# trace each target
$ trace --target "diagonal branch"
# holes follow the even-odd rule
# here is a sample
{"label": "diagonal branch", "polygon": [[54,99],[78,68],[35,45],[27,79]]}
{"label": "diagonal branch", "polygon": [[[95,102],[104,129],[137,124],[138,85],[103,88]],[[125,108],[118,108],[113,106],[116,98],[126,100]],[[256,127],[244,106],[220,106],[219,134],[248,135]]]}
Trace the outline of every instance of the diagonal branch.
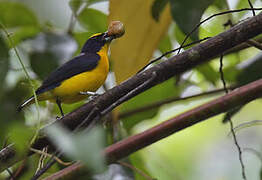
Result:
{"label": "diagonal branch", "polygon": [[[155,80],[149,83],[140,90],[140,93],[145,91],[150,88],[165,81],[173,76],[178,75],[212,59],[214,57],[219,55],[225,51],[258,35],[262,32],[262,14],[253,17],[210,39],[189,49],[178,55],[174,56],[163,62],[149,69],[137,74],[119,85],[109,90],[95,99],[87,103],[64,117],[55,123],[61,123],[70,129],[74,129],[76,127],[87,117],[90,112],[95,106],[101,112],[109,107],[131,91],[145,82],[152,77],[153,74],[156,74]],[[5,150],[5,155],[2,154],[3,149],[0,153],[0,170],[3,170],[6,166],[6,161],[1,161],[8,156],[9,164],[10,165],[18,159],[9,160],[15,156],[8,154]],[[49,144],[48,139],[44,137],[37,140],[33,147],[36,149],[41,149]],[[84,125],[88,125],[98,114],[94,113]]]}
{"label": "diagonal branch", "polygon": [[166,80],[175,75],[178,75],[196,66],[205,62],[227,50],[253,37],[254,37],[262,32],[262,13],[257,16],[253,17],[246,21],[237,25],[226,31],[212,38],[176,56],[171,57],[170,59],[155,66],[145,71],[134,76],[126,81],[115,87],[111,89],[106,93],[98,97],[93,101],[86,104],[64,117],[61,121],[64,125],[70,128],[76,127],[82,120],[91,110],[95,106],[99,108],[102,111],[108,107],[113,103],[132,90],[146,81],[151,78],[153,73],[156,73],[157,75],[154,82],[150,83],[145,87],[143,91],[144,91]]}
{"label": "diagonal branch", "polygon": [[[108,147],[103,151],[109,163],[117,162],[119,160],[137,151],[158,141],[164,138],[182,130],[193,125],[206,120],[211,117],[227,111],[239,105],[243,105],[253,100],[262,96],[262,79],[261,79],[241,87],[223,96],[202,105],[179,115],[158,125],[143,132],[127,138],[116,143]],[[62,177],[66,176],[70,174],[76,170],[80,170],[84,166],[79,162],[78,162],[54,174],[55,177]]]}
{"label": "diagonal branch", "polygon": [[[200,93],[191,95],[190,96],[180,97],[173,97],[158,101],[151,104],[140,107],[135,108],[119,114],[119,118],[125,118],[135,114],[139,113],[153,109],[159,108],[161,106],[165,104],[168,104],[174,102],[186,100],[193,98],[204,96],[217,94],[221,92],[224,92],[224,88],[219,88],[221,89],[216,89]],[[236,86],[232,86],[228,88],[228,89],[232,90],[238,87]]]}

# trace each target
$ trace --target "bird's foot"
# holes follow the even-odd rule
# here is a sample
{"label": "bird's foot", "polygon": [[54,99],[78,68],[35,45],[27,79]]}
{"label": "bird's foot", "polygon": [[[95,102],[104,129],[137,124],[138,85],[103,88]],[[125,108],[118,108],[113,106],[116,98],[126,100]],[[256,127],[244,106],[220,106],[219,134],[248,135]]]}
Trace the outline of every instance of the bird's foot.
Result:
{"label": "bird's foot", "polygon": [[94,96],[98,96],[99,94],[94,92],[88,91],[83,92],[83,91],[78,92],[82,95]]}
{"label": "bird's foot", "polygon": [[60,120],[63,116],[62,117],[56,116],[56,120]]}
{"label": "bird's foot", "polygon": [[100,95],[100,94],[93,92],[89,91],[83,92],[81,90],[80,94],[83,95],[88,95],[91,100],[92,100],[98,96]]}

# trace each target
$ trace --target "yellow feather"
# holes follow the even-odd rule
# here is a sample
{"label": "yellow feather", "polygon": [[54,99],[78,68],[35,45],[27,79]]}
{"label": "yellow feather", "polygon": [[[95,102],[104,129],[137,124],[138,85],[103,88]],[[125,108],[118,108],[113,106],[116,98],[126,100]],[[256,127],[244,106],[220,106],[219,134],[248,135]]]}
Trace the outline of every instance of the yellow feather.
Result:
{"label": "yellow feather", "polygon": [[102,58],[98,61],[98,63],[97,67],[90,71],[84,72],[74,76],[62,82],[61,85],[48,92],[44,93],[40,95],[39,100],[49,100],[53,102],[55,102],[58,96],[59,100],[63,103],[73,103],[84,99],[89,96],[87,95],[81,95],[80,92],[84,92],[88,91],[95,92],[99,87],[103,85],[106,79],[107,75],[109,71],[109,64],[107,55],[108,49],[108,44],[105,44],[97,54]]}

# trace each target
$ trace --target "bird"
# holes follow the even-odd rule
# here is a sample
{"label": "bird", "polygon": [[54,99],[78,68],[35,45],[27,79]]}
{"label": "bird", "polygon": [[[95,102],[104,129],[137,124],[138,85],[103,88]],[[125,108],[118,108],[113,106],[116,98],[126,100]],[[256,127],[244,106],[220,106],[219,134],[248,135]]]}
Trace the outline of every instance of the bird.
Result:
{"label": "bird", "polygon": [[[123,24],[119,21],[113,21],[110,25],[107,32],[101,33],[97,33],[93,35],[87,40],[82,48],[81,53],[77,56],[67,62],[52,72],[50,74],[42,83],[41,85],[35,92],[38,101],[43,101],[48,100],[52,102],[57,104],[63,118],[64,114],[61,104],[69,104],[77,102],[82,100],[90,96],[96,95],[96,91],[99,87],[103,85],[107,77],[109,70],[108,48],[112,40],[122,36],[124,33]],[[20,111],[26,106],[34,103],[35,101],[34,95],[21,104],[18,108],[18,111]]]}

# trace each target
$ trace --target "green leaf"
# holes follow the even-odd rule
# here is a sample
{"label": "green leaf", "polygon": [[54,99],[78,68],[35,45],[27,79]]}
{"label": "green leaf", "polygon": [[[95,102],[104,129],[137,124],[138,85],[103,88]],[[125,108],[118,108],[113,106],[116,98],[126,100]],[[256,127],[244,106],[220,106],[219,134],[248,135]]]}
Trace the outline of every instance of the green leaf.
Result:
{"label": "green leaf", "polygon": [[62,64],[67,61],[70,60],[73,54],[76,49],[76,43],[71,37],[66,34],[44,33],[40,33],[37,37],[30,41],[31,42],[32,50],[30,53],[29,57],[31,66],[33,70],[38,76],[38,77],[42,79],[46,78],[49,74],[61,64]]}
{"label": "green leaf", "polygon": [[60,149],[67,155],[74,160],[80,160],[87,165],[87,167],[92,169],[96,173],[100,172],[101,173],[105,168],[105,160],[103,154],[103,149],[105,146],[105,135],[103,129],[100,127],[95,127],[89,132],[88,133],[80,132],[73,134],[68,131],[61,126],[55,125],[53,125],[48,128],[46,132],[53,142]]}
{"label": "green leaf", "polygon": [[[261,70],[262,66],[262,53],[259,53],[259,54],[252,58],[239,65],[240,69],[238,75],[234,75],[236,76],[236,83],[239,87],[240,86],[247,84],[251,82],[262,78]],[[236,108],[226,113],[223,119],[223,122],[225,122],[230,118],[231,118],[243,108],[243,106],[239,106],[241,107],[236,107]],[[225,69],[224,74],[226,75],[230,73],[231,75],[237,72],[235,71],[229,71],[230,69],[229,70]]]}
{"label": "green leaf", "polygon": [[[177,42],[181,45],[184,40],[186,36],[185,33],[183,33],[179,26],[176,24],[174,28],[174,36]],[[188,38],[185,44],[187,44],[193,42],[191,38]],[[187,48],[183,48],[185,49],[189,49],[191,47],[185,47]]]}
{"label": "green leaf", "polygon": [[260,176],[259,174],[260,180],[262,180],[262,168],[260,168]]}
{"label": "green leaf", "polygon": [[0,82],[2,82],[2,85],[0,87],[0,95],[1,97],[1,93],[3,90],[4,86],[3,84],[9,68],[9,54],[8,52],[9,50],[1,34],[0,35]]}
{"label": "green leaf", "polygon": [[152,17],[157,21],[159,21],[159,16],[160,18],[161,13],[167,4],[168,2],[168,0],[155,0],[152,6],[151,13],[152,13]]}
{"label": "green leaf", "polygon": [[108,0],[70,0],[69,3],[69,4],[71,8],[74,13],[78,13],[78,11],[82,5],[85,5],[87,7],[93,4],[100,2],[106,1]]}
{"label": "green leaf", "polygon": [[[199,29],[199,37],[202,38],[208,37],[212,37],[217,35],[225,30],[225,27],[223,26],[224,22],[225,24],[229,18],[229,16],[228,15],[224,15],[222,16],[218,16],[214,18],[213,18],[208,21],[204,23],[203,23]],[[216,13],[217,13],[221,12],[219,8],[213,5],[210,5],[206,10],[204,14],[205,17],[208,17]]]}
{"label": "green leaf", "polygon": [[26,84],[24,80],[21,80],[17,82],[16,86],[11,89],[10,88],[6,88],[3,92],[4,96],[0,97],[1,106],[0,111],[0,125],[2,128],[0,135],[0,143],[3,142],[3,138],[7,137],[6,133],[8,133],[9,127],[11,125],[12,125],[17,122],[24,122],[24,117],[22,112],[20,113],[17,112],[17,108],[21,102],[25,100],[25,98],[29,96],[31,92],[29,89],[31,89]]}
{"label": "green leaf", "polygon": [[[146,174],[151,176],[147,169],[146,164],[143,159],[140,153],[133,153],[132,155],[131,153],[129,160],[130,158],[131,163],[137,168]],[[135,179],[138,180],[144,180],[144,177],[140,174],[135,171],[134,174],[135,172]]]}
{"label": "green leaf", "polygon": [[94,33],[99,32],[105,32],[107,28],[107,16],[103,13],[100,11],[93,9],[89,8],[85,8],[79,15],[77,18],[80,24],[87,30]]}
{"label": "green leaf", "polygon": [[0,22],[4,24],[6,28],[12,28],[24,26],[38,26],[37,18],[36,17],[34,13],[24,5],[22,3],[14,2],[13,2],[4,1],[0,2]]}
{"label": "green leaf", "polygon": [[[158,47],[162,54],[168,52],[166,51],[170,51],[172,48],[172,43],[170,38],[168,35],[163,38],[162,39],[160,42]],[[166,56],[169,57],[172,55],[170,54],[168,55]]]}
{"label": "green leaf", "polygon": [[59,66],[59,59],[51,52],[35,52],[31,53],[29,57],[30,57],[30,61],[32,70],[37,74],[39,78],[43,80],[44,79],[55,69]]}
{"label": "green leaf", "polygon": [[[171,8],[171,13],[174,20],[184,33],[187,34],[192,31],[195,26],[200,22],[202,15],[204,12],[208,7],[208,6],[212,4],[214,0],[200,0],[196,1],[188,0],[170,0]],[[197,31],[191,35],[191,37],[194,41],[198,39],[198,31]]]}
{"label": "green leaf", "polygon": [[215,85],[217,80],[220,78],[219,75],[210,64],[204,64],[202,65],[197,67],[196,70],[200,72],[204,77],[206,80],[210,82],[214,85]]}
{"label": "green leaf", "polygon": [[215,6],[221,10],[226,9],[227,8],[227,4],[226,0],[215,0],[213,4]]}
{"label": "green leaf", "polygon": [[33,136],[34,131],[31,129],[25,126],[24,124],[20,123],[16,123],[13,125],[9,127],[8,133],[10,138],[10,142],[14,143],[16,149],[19,154],[23,154],[28,153],[28,149],[25,147],[29,147],[31,139]]}
{"label": "green leaf", "polygon": [[86,41],[90,38],[91,34],[92,35],[94,34],[91,32],[81,32],[79,33],[73,33],[73,36],[76,41],[78,45],[78,49],[76,53],[77,54],[79,54],[81,50],[81,49]]}
{"label": "green leaf", "polygon": [[262,69],[262,53],[257,54],[259,55],[254,56],[256,57],[250,59],[241,65],[242,67],[241,66],[242,71],[240,73],[237,78],[237,81],[238,85],[243,85],[259,79],[262,78],[261,67]]}
{"label": "green leaf", "polygon": [[13,32],[12,37],[12,38],[14,45],[16,45],[27,39],[35,37],[41,30],[39,27],[35,26],[23,26],[15,30],[15,32]]}
{"label": "green leaf", "polygon": [[[121,109],[121,112],[125,112],[129,110],[132,110],[137,108],[146,106],[155,102],[162,100],[179,95],[180,91],[182,87],[179,87],[175,86],[174,78],[173,78],[169,80],[146,91],[146,92],[142,93],[135,97],[130,100],[124,104],[123,105]],[[145,119],[151,118],[155,116],[158,112],[158,108],[152,108],[150,110],[134,114],[135,115],[129,116],[127,117],[122,120],[123,123],[125,128],[129,131],[133,126]]]}
{"label": "green leaf", "polygon": [[[233,14],[233,18],[234,17],[236,22],[242,18],[244,16],[248,14],[252,15],[250,16],[254,15],[252,13],[252,11],[243,11],[245,12],[235,13]],[[235,9],[250,8],[250,6],[248,2],[248,0],[244,0],[243,2],[243,0],[239,0],[237,5],[236,5]],[[250,1],[254,6],[254,4],[256,0],[250,0]],[[259,11],[255,11],[257,15],[259,12]]]}

